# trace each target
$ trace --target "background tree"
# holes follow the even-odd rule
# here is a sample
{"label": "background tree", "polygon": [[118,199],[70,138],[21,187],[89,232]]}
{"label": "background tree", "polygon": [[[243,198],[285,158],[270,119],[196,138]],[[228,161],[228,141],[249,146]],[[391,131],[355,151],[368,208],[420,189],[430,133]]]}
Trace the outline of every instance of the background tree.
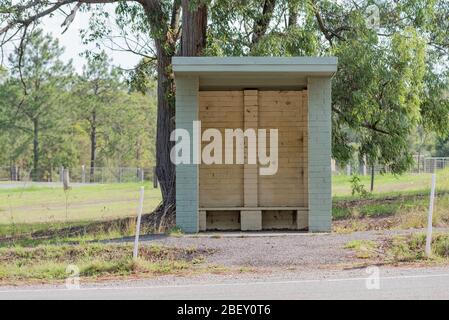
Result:
{"label": "background tree", "polygon": [[156,111],[156,103],[154,95],[144,95],[139,92],[130,92],[120,91],[115,96],[115,102],[109,107],[110,112],[109,117],[101,126],[103,132],[102,139],[102,147],[99,151],[99,158],[101,165],[112,167],[124,167],[129,166],[141,168],[150,168],[154,165],[155,161]]}
{"label": "background tree", "polygon": [[20,94],[16,88],[17,96],[16,102],[10,101],[8,109],[8,126],[18,129],[32,138],[33,158],[33,170],[32,175],[35,180],[43,178],[44,171],[43,166],[40,162],[40,157],[42,153],[42,145],[43,137],[51,131],[54,136],[61,135],[56,131],[62,131],[67,128],[63,114],[60,110],[66,101],[67,95],[67,85],[72,72],[71,63],[65,64],[59,59],[63,49],[59,47],[57,40],[53,39],[48,35],[44,35],[42,30],[38,29],[27,35],[23,40],[23,46],[19,46],[14,54],[10,56],[11,73],[14,78],[12,85],[21,87]]}
{"label": "background tree", "polygon": [[[52,169],[62,166],[75,168],[84,163],[89,163],[91,157],[92,115],[95,111],[96,143],[95,166],[113,166],[151,168],[155,162],[155,141],[156,99],[153,79],[147,79],[145,95],[135,89],[119,75],[119,71],[115,68],[111,67],[105,55],[93,56],[89,58],[83,74],[76,76],[69,74],[62,79],[57,72],[53,73],[55,63],[45,54],[27,55],[33,58],[33,64],[26,63],[11,74],[4,73],[0,82],[0,166],[8,165],[26,168],[33,166],[35,137],[33,123],[28,115],[35,115],[39,116],[38,137],[38,175],[34,179],[45,180],[52,180]],[[34,68],[33,78],[29,76],[30,65],[44,65],[48,70],[44,79],[42,69]],[[54,44],[53,39],[46,35],[44,43]],[[26,95],[21,78],[25,84],[30,83],[34,86],[26,86]],[[38,82],[40,90],[34,89]]]}
{"label": "background tree", "polygon": [[23,131],[17,128],[12,120],[15,115],[13,112],[14,108],[19,100],[20,92],[20,88],[15,80],[14,82],[8,73],[4,70],[0,83],[0,159],[0,163],[6,165],[13,167],[20,165],[20,155],[26,150],[28,150],[29,138]]}
{"label": "background tree", "polygon": [[104,51],[97,55],[88,57],[87,62],[83,70],[83,73],[76,84],[75,95],[77,101],[75,110],[78,119],[82,120],[86,127],[90,141],[90,155],[89,159],[90,173],[90,181],[93,182],[95,177],[95,169],[97,162],[98,136],[106,133],[101,129],[106,127],[110,117],[114,114],[117,94],[119,90],[123,90],[122,84],[119,79],[120,74],[117,68],[112,68]]}

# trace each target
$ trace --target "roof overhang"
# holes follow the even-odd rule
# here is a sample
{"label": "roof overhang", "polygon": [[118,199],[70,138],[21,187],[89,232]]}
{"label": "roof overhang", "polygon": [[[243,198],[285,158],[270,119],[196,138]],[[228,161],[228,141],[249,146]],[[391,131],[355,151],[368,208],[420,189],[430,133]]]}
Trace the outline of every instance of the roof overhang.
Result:
{"label": "roof overhang", "polygon": [[336,57],[173,57],[173,69],[175,76],[198,76],[200,79],[200,89],[207,90],[256,87],[259,88],[285,88],[304,87],[307,82],[307,77],[315,76],[322,77],[331,77],[336,73],[338,60]]}

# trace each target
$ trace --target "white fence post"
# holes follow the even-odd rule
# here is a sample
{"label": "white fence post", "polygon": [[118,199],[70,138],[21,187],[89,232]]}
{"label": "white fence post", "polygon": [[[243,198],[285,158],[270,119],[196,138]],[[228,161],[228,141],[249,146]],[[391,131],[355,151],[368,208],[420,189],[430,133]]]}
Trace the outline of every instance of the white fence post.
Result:
{"label": "white fence post", "polygon": [[82,182],[83,184],[86,183],[86,179],[84,178],[86,178],[85,165],[82,165]]}
{"label": "white fence post", "polygon": [[70,187],[70,182],[69,169],[67,168],[63,170],[63,186],[64,190],[68,190]]}
{"label": "white fence post", "polygon": [[133,259],[136,260],[138,257],[138,245],[140,232],[141,218],[143,209],[144,201],[144,189],[143,185],[140,189],[140,201],[139,205],[137,222],[136,227],[136,231],[134,245],[133,255]]}
{"label": "white fence post", "polygon": [[428,217],[427,234],[426,239],[426,243],[425,252],[427,257],[431,257],[431,250],[433,222],[433,215],[434,203],[436,184],[436,173],[435,171],[432,175],[432,181],[430,199]]}

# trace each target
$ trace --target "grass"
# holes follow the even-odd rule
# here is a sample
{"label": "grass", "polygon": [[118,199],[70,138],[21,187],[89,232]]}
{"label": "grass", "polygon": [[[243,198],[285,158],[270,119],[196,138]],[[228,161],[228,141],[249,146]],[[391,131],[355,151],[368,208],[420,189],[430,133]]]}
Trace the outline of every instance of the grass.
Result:
{"label": "grass", "polygon": [[426,234],[419,233],[405,236],[398,236],[378,242],[363,240],[359,240],[348,242],[344,248],[353,250],[358,258],[365,259],[375,259],[379,263],[388,264],[411,263],[431,263],[429,264],[442,263],[447,264],[449,261],[449,234],[445,233],[437,233],[432,236],[432,256],[428,258],[425,253]]}
{"label": "grass", "polygon": [[173,228],[168,231],[168,234],[173,237],[180,237],[184,235],[184,232],[180,229],[182,228],[176,227]]}
{"label": "grass", "polygon": [[348,242],[345,246],[346,249],[351,249],[355,251],[356,252],[356,256],[361,259],[368,259],[372,257],[373,250],[377,248],[377,244],[373,241],[367,240],[355,240]]}
{"label": "grass", "polygon": [[[124,218],[115,220],[94,222],[78,225],[47,225],[47,229],[43,229],[32,233],[18,233],[13,236],[0,238],[0,248],[5,247],[19,246],[28,247],[35,247],[40,245],[63,244],[72,244],[70,245],[83,244],[89,242],[101,241],[115,239],[120,239],[126,237],[134,237],[136,228],[136,217]],[[149,234],[155,231],[150,223],[145,222],[150,218],[150,214],[143,216],[140,232],[142,234]],[[181,233],[174,233],[167,232],[168,236],[180,237]]]}
{"label": "grass", "polygon": [[[135,215],[138,204],[140,183],[124,183],[122,184],[88,185],[73,188],[66,194],[61,187],[26,186],[21,188],[0,188],[0,224],[9,224],[13,222],[17,224],[77,221],[88,221],[123,217]],[[145,183],[146,189],[144,207],[146,212],[151,212],[159,203],[161,199],[160,191]],[[68,210],[66,212],[66,195],[67,197]]]}
{"label": "grass", "polygon": [[119,276],[148,276],[166,274],[175,274],[192,271],[204,262],[204,256],[209,253],[204,250],[199,250],[192,248],[177,248],[154,245],[150,246],[140,246],[139,251],[139,260],[132,260],[132,245],[122,244],[109,244],[93,243],[74,246],[64,245],[43,245],[33,248],[14,247],[8,248],[0,248],[0,281],[7,282],[38,280],[62,280],[68,277],[68,265],[74,265],[78,269],[80,277],[92,279],[104,277]]}
{"label": "grass", "polygon": [[[375,181],[373,195],[375,197],[387,195],[394,196],[407,194],[426,193],[430,192],[431,174],[421,173],[423,174],[406,174],[399,176],[388,174],[375,176]],[[352,191],[350,182],[351,176],[339,175],[341,176],[333,176],[332,181],[332,192],[335,200],[341,200],[355,198],[351,196]],[[445,170],[443,171],[439,171],[437,177],[437,189],[442,190],[449,191],[449,170]],[[360,176],[360,183],[364,185],[365,189],[369,190],[370,182],[370,176]]]}
{"label": "grass", "polygon": [[[340,192],[339,196],[333,196],[333,209],[334,231],[341,233],[370,230],[424,228],[427,224],[427,210],[428,212],[431,175],[423,174],[421,175],[408,175],[397,177],[390,175],[378,176],[377,181],[377,186],[374,192],[367,199],[352,195],[341,191],[350,189],[350,177],[337,176],[334,180],[334,192]],[[434,226],[449,227],[449,170],[437,172],[437,194],[434,212]],[[369,179],[369,177],[362,177],[362,182]]]}
{"label": "grass", "polygon": [[[426,234],[415,234],[411,236],[397,237],[392,240],[388,247],[388,252],[391,256],[394,262],[416,262],[429,260],[425,254]],[[438,233],[433,235],[432,240],[432,253],[430,260],[437,262],[449,262],[449,234],[444,234]]]}
{"label": "grass", "polygon": [[[427,225],[427,220],[429,201],[428,196],[415,195],[417,196],[404,196],[393,198],[383,199],[379,199],[375,201],[345,202],[334,203],[333,211],[334,217],[334,231],[342,233],[370,230],[401,229],[414,229],[425,228]],[[433,225],[436,227],[449,227],[449,194],[437,195],[435,202],[433,218]]]}
{"label": "grass", "polygon": [[[135,217],[138,205],[139,189],[142,184],[132,183],[122,183],[124,184],[90,185],[75,187],[68,192],[67,197],[62,188],[35,186],[31,185],[18,188],[0,188],[0,238],[10,236],[55,230],[78,226],[85,226],[97,221],[108,221],[128,217]],[[151,212],[161,201],[160,190],[146,184],[144,207],[145,212]]]}

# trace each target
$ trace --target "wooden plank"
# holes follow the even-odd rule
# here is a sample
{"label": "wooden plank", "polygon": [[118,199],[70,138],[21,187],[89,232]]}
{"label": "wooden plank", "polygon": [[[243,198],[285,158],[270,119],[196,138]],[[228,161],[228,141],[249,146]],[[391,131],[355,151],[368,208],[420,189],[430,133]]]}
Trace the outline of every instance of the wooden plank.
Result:
{"label": "wooden plank", "polygon": [[[308,99],[306,91],[268,91],[246,90],[244,91],[234,91],[200,92],[200,108],[199,117],[202,122],[202,130],[210,128],[219,129],[224,139],[224,130],[238,128],[245,130],[249,128],[278,129],[279,136],[278,155],[278,172],[272,176],[258,176],[258,166],[250,165],[229,165],[223,164],[207,166],[200,164],[200,207],[214,209],[222,207],[223,211],[248,209],[261,210],[277,210],[287,210],[306,209],[308,202],[307,180],[308,176],[308,128],[307,103]],[[244,144],[245,156],[248,146]],[[202,142],[203,147],[210,142]],[[233,151],[235,157],[235,144]],[[269,138],[267,144],[269,148]]]}
{"label": "wooden plank", "polygon": [[[225,165],[224,162],[225,145],[224,136],[225,129],[239,128],[243,128],[244,120],[243,95],[243,91],[201,91],[199,94],[199,118],[202,122],[202,131],[206,130],[210,128],[217,129],[222,133],[222,145],[223,149],[222,156],[222,164],[205,165],[203,164],[199,166],[199,192],[200,206],[222,206],[226,207],[239,206],[243,206],[243,176],[244,170],[243,165]],[[202,142],[202,146],[206,145],[210,142]],[[235,155],[235,145],[233,152]]]}
{"label": "wooden plank", "polygon": [[[248,165],[248,141],[249,140],[245,139],[245,154],[244,177],[244,206],[247,207],[258,206],[258,165],[256,164]],[[244,90],[244,130],[253,129],[258,130],[258,90]]]}
{"label": "wooden plank", "polygon": [[[266,207],[280,205],[297,206],[306,204],[307,192],[305,186],[306,177],[304,173],[305,168],[304,164],[307,157],[307,149],[304,148],[305,134],[308,125],[303,113],[304,93],[299,91],[261,91],[259,95],[259,126],[265,128],[274,128],[278,129],[279,138],[278,147],[278,172],[272,176],[261,176],[259,179],[259,206]],[[296,211],[294,215],[296,218]]]}

